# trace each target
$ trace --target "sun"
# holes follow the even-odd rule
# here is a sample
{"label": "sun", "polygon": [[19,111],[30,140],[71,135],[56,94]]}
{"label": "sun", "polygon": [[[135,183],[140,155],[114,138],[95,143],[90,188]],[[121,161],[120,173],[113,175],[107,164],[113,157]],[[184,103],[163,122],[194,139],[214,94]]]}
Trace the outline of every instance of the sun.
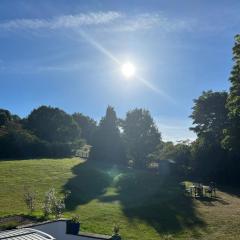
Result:
{"label": "sun", "polygon": [[123,64],[121,68],[121,71],[123,75],[126,79],[130,79],[135,76],[136,69],[135,68],[134,64],[131,63],[131,62],[127,62]]}

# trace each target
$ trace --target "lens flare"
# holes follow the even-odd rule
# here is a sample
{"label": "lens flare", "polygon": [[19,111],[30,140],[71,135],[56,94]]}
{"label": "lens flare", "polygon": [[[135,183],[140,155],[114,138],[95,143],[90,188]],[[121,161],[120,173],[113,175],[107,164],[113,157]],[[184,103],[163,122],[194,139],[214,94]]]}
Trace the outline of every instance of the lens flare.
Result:
{"label": "lens flare", "polygon": [[135,76],[135,72],[136,72],[135,66],[131,63],[129,62],[127,62],[123,64],[121,68],[121,71],[124,77],[128,79],[133,78],[131,77]]}

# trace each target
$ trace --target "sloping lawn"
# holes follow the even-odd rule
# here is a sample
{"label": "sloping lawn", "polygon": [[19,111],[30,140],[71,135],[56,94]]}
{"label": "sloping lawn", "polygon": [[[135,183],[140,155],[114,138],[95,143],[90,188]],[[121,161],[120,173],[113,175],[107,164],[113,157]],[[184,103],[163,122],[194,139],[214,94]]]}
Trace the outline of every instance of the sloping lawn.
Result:
{"label": "sloping lawn", "polygon": [[119,169],[115,167],[99,166],[74,158],[69,159],[51,159],[4,161],[0,161],[0,216],[23,213],[28,213],[23,201],[23,192],[24,186],[30,187],[38,192],[38,208],[34,215],[41,215],[41,202],[46,191],[51,187],[55,187],[60,193],[66,190],[71,190],[71,194],[67,201],[67,210],[64,216],[69,216],[74,213],[78,213],[82,220],[82,230],[106,234],[111,234],[114,223],[119,224],[121,228],[121,233],[124,239],[132,240],[147,239],[145,240],[168,239],[239,239],[240,231],[240,199],[236,193],[217,192],[217,198],[213,200],[207,199],[199,201],[185,196],[180,184],[174,179],[165,178],[147,172],[128,169]]}

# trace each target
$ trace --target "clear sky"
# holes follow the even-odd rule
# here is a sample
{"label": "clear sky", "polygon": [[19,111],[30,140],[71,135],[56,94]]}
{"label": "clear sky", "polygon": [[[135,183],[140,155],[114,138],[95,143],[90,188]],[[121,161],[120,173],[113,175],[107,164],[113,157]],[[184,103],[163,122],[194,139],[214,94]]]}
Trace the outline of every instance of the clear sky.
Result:
{"label": "clear sky", "polygon": [[[174,141],[187,138],[194,139],[194,134],[187,129],[192,125],[189,117],[193,103],[193,99],[198,97],[203,90],[227,90],[229,86],[228,80],[232,64],[232,48],[234,41],[234,35],[240,32],[240,1],[226,0],[194,0],[189,1],[133,0],[88,0],[84,1],[58,0],[39,1],[1,0],[0,11],[0,108],[5,108],[23,117],[28,115],[32,109],[44,104],[58,107],[64,109],[67,113],[81,112],[99,120],[105,112],[107,105],[114,106],[119,116],[123,117],[127,111],[136,107],[142,107],[150,110],[162,133],[163,139]],[[128,82],[121,72],[121,64],[129,61],[135,65],[137,77]]]}

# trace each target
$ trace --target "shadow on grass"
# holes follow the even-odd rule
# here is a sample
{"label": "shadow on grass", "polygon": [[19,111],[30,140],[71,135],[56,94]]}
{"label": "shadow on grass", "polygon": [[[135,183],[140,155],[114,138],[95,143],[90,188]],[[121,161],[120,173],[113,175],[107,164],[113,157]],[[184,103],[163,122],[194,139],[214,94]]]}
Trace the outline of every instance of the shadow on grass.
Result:
{"label": "shadow on grass", "polygon": [[208,197],[204,196],[206,197],[195,198],[198,200],[202,203],[207,206],[215,206],[215,203],[219,203],[223,205],[227,205],[231,204],[220,197],[216,196],[217,197]]}
{"label": "shadow on grass", "polygon": [[[198,237],[198,227],[204,227],[205,224],[196,211],[194,205],[193,199],[184,195],[184,191],[179,183],[176,179],[165,178],[146,171],[142,171],[126,169],[118,169],[101,165],[99,168],[95,163],[85,162],[74,167],[72,172],[76,175],[65,184],[65,190],[70,190],[71,194],[66,203],[68,210],[73,210],[78,206],[97,198],[100,202],[119,202],[122,207],[123,214],[132,222],[137,219],[145,222],[161,234],[170,233],[170,234],[177,233],[187,228],[191,229],[193,236]],[[117,191],[111,194],[105,194],[108,186],[114,187]],[[117,222],[117,219],[112,220]]]}
{"label": "shadow on grass", "polygon": [[240,189],[239,187],[225,186],[222,186],[218,187],[219,190],[223,192],[227,193],[233,196],[240,197]]}
{"label": "shadow on grass", "polygon": [[195,210],[193,200],[189,197],[185,196],[184,191],[178,181],[173,179],[166,179],[148,172],[139,171],[128,174],[123,174],[115,184],[118,190],[117,195],[99,197],[102,202],[120,201],[124,214],[131,220],[139,219],[146,222],[151,226],[155,228],[158,233],[176,233],[187,228],[191,229],[194,236],[199,235],[195,227],[204,227],[205,225],[202,219],[200,218]]}
{"label": "shadow on grass", "polygon": [[88,202],[96,198],[100,195],[104,194],[106,187],[110,184],[111,178],[107,174],[103,172],[98,170],[95,165],[88,161],[85,161],[85,162],[78,165],[72,168],[72,172],[76,175],[73,178],[68,181],[64,187],[65,190],[69,190],[72,192],[66,200],[66,208],[69,210],[74,210],[78,205],[87,203]]}

